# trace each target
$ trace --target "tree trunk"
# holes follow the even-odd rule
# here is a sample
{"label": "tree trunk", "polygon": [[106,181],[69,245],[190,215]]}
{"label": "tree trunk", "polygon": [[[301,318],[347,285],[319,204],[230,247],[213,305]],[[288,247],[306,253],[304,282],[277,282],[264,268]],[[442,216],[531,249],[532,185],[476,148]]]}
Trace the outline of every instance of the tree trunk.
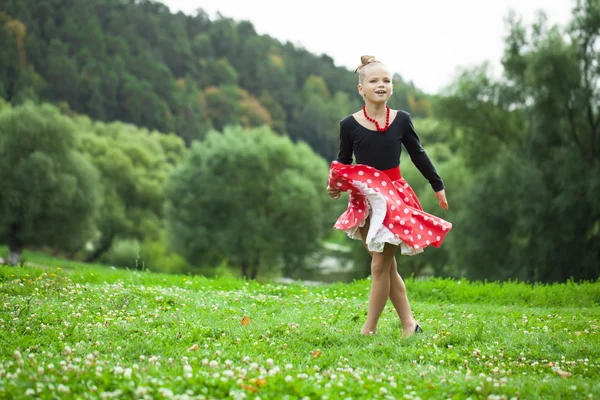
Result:
{"label": "tree trunk", "polygon": [[9,264],[14,266],[21,262],[21,257],[23,249],[23,244],[18,235],[20,228],[18,224],[12,224],[10,227],[9,239],[8,241],[9,251],[7,259]]}
{"label": "tree trunk", "polygon": [[112,245],[114,235],[111,234],[110,236],[105,239],[101,240],[101,241],[98,247],[89,255],[88,255],[84,261],[88,263],[95,262],[107,251],[109,250]]}
{"label": "tree trunk", "polygon": [[246,259],[243,259],[241,263],[242,274],[242,278],[248,279],[248,263]]}
{"label": "tree trunk", "polygon": [[253,267],[252,269],[250,278],[253,280],[255,280],[257,276],[260,264],[260,258],[261,257],[257,256],[253,263]]}

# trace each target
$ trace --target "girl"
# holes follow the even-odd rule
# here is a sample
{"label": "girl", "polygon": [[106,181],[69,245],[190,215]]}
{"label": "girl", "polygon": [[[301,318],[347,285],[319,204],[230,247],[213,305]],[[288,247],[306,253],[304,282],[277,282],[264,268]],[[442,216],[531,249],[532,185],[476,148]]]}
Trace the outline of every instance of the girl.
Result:
{"label": "girl", "polygon": [[[334,199],[339,199],[342,191],[349,192],[348,208],[337,220],[335,228],[345,231],[351,239],[361,239],[372,258],[371,269],[372,279],[367,318],[360,334],[374,334],[380,316],[389,296],[401,321],[403,328],[403,338],[423,331],[414,318],[407,298],[405,285],[397,270],[395,254],[399,246],[403,255],[416,255],[429,245],[439,247],[452,224],[423,211],[415,193],[401,175],[399,165],[402,144],[406,148],[412,161],[432,187],[442,209],[448,209],[443,182],[421,145],[408,112],[392,110],[386,104],[393,92],[392,79],[389,70],[372,56],[362,56],[360,66],[354,71],[359,73],[358,90],[365,103],[361,110],[342,119],[340,123],[340,146],[338,159],[331,164],[327,192]],[[352,165],[353,152],[356,158],[356,164]]]}

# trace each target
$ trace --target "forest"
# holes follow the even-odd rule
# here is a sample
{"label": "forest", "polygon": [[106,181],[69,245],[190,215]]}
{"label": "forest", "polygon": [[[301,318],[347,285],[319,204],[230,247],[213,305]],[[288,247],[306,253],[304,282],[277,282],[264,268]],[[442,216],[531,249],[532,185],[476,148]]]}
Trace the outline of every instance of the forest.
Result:
{"label": "forest", "polygon": [[[156,0],[0,0],[0,243],[9,246],[9,262],[19,262],[23,249],[36,249],[81,260],[167,272],[206,274],[224,265],[253,280],[265,273],[296,277],[330,253],[325,244],[336,243],[350,250],[337,256],[344,262],[356,261],[355,278],[369,275],[368,256],[361,245],[337,234],[331,229],[346,200],[331,201],[324,188],[330,162],[337,157],[340,119],[363,105],[356,89],[357,75],[326,57],[257,33],[252,23],[221,17],[212,20],[201,9],[194,15],[173,12]],[[406,276],[466,277],[476,280],[520,280],[545,283],[595,279],[600,275],[600,47],[600,2],[594,0],[572,1],[572,18],[566,26],[549,25],[542,11],[530,27],[514,12],[507,17],[502,77],[493,77],[487,63],[465,70],[440,93],[424,93],[407,78],[394,74],[394,94],[389,106],[410,112],[423,145],[445,182],[450,210],[440,210],[429,185],[404,155],[401,161],[402,171],[426,208],[455,225],[442,247],[399,261],[399,271]]]}

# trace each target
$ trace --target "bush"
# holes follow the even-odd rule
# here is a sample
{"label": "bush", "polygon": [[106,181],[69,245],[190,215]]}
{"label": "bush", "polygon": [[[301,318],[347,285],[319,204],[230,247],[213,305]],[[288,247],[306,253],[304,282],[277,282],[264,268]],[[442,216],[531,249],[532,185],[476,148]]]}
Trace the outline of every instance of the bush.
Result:
{"label": "bush", "polygon": [[116,239],[113,243],[109,251],[104,256],[102,261],[107,264],[113,266],[125,267],[139,269],[145,269],[144,260],[140,258],[140,244],[138,240],[132,239]]}

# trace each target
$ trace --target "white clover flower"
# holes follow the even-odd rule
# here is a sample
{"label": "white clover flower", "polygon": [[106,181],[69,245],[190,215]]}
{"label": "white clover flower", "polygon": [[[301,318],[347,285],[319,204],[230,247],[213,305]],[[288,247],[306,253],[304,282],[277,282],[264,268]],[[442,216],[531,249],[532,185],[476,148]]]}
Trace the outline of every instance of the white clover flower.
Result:
{"label": "white clover flower", "polygon": [[172,391],[169,389],[161,388],[160,387],[159,392],[163,397],[168,398],[172,398],[174,395]]}
{"label": "white clover flower", "polygon": [[60,384],[57,386],[57,390],[62,393],[69,393],[70,390],[69,387],[66,386],[62,384]]}
{"label": "white clover flower", "polygon": [[126,368],[124,372],[124,376],[126,379],[130,379],[132,375],[132,369],[130,368]]}
{"label": "white clover flower", "polygon": [[139,396],[143,396],[147,393],[147,389],[143,387],[138,387],[136,390],[136,394]]}

